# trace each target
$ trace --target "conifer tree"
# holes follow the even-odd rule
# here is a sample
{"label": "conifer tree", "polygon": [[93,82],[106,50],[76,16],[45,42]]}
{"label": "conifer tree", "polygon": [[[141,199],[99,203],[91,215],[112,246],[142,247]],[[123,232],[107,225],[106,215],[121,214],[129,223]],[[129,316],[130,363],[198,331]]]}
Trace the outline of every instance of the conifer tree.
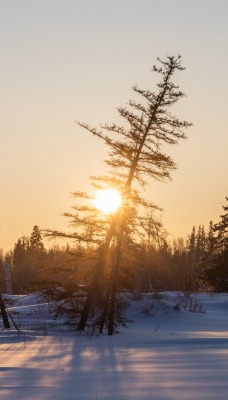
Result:
{"label": "conifer tree", "polygon": [[[214,259],[214,267],[211,272],[214,272],[214,284],[215,288],[219,291],[223,291],[228,292],[228,204],[225,206],[223,206],[225,213],[220,216],[220,221],[214,225],[214,230],[217,234],[216,248],[216,253]],[[228,197],[226,197],[226,201],[228,202]]]}
{"label": "conifer tree", "polygon": [[[119,271],[123,265],[122,254],[124,247],[131,240],[133,244],[140,236],[145,215],[158,208],[154,203],[145,199],[142,195],[142,189],[150,178],[163,181],[171,178],[171,171],[177,167],[174,161],[165,151],[164,147],[177,144],[180,139],[186,139],[185,130],[192,124],[179,120],[170,110],[185,94],[172,82],[173,74],[184,69],[181,65],[181,56],[177,57],[168,57],[165,61],[158,59],[159,66],[153,66],[153,72],[159,76],[160,80],[155,91],[148,91],[135,86],[133,88],[134,93],[141,98],[141,102],[136,100],[131,100],[127,107],[118,107],[118,112],[123,121],[123,125],[109,124],[101,125],[100,129],[92,128],[89,124],[77,122],[79,126],[103,141],[109,149],[109,155],[105,161],[109,169],[108,175],[91,177],[92,185],[96,188],[103,188],[114,187],[122,194],[122,204],[115,213],[107,216],[101,215],[93,206],[81,204],[81,200],[92,201],[92,197],[85,193],[77,192],[73,194],[79,201],[79,205],[74,206],[74,213],[64,214],[71,219],[71,224],[76,230],[71,234],[47,230],[46,235],[71,238],[80,243],[94,243],[98,248],[94,275],[86,299],[78,326],[78,330],[84,330],[92,308],[101,296],[104,300],[102,323],[107,320],[109,336],[114,331]],[[108,272],[108,282],[104,285],[104,280]]]}
{"label": "conifer tree", "polygon": [[[172,145],[185,138],[184,129],[192,125],[185,121],[181,121],[170,113],[170,109],[184,94],[172,81],[173,74],[177,71],[183,70],[180,57],[168,57],[166,61],[158,59],[160,66],[153,66],[153,71],[161,76],[157,92],[153,92],[133,86],[133,91],[142,97],[143,102],[129,101],[129,108],[122,107],[118,108],[118,112],[125,122],[124,126],[102,124],[101,131],[84,123],[79,123],[79,125],[105,142],[110,150],[106,164],[111,167],[112,177],[119,179],[119,187],[123,197],[122,205],[114,217],[110,228],[107,234],[104,246],[104,255],[108,251],[114,232],[114,227],[118,226],[115,265],[113,266],[109,313],[109,335],[113,333],[115,306],[115,300],[122,243],[124,238],[124,229],[127,224],[126,211],[130,205],[132,194],[138,194],[138,202],[143,206],[153,206],[140,197],[134,186],[136,182],[141,185],[145,185],[147,177],[162,181],[170,177],[170,171],[176,167],[172,158],[166,154],[162,148],[164,144]],[[92,284],[90,293],[87,299],[78,327],[79,331],[84,329],[96,291],[97,279],[95,279]],[[97,270],[104,269],[105,257],[103,257]],[[106,176],[100,179],[105,180]]]}
{"label": "conifer tree", "polygon": [[207,251],[209,255],[213,253],[215,249],[216,243],[216,239],[215,234],[214,225],[212,221],[210,221],[209,224],[208,232],[207,237]]}
{"label": "conifer tree", "polygon": [[36,251],[43,251],[44,249],[44,247],[40,230],[38,226],[36,224],[33,228],[32,232],[30,236],[30,241],[29,239],[31,249],[35,250]]}
{"label": "conifer tree", "polygon": [[[225,213],[220,216],[220,221],[214,225],[210,224],[208,238],[208,248],[207,253],[202,263],[203,271],[203,280],[209,284],[214,290],[221,292],[228,292],[228,211],[228,205],[223,206]],[[226,198],[227,202],[228,200],[227,196]]]}
{"label": "conifer tree", "polygon": [[21,293],[26,292],[29,290],[31,270],[30,265],[30,260],[28,256],[30,244],[29,246],[29,238],[24,236],[18,240],[15,244],[13,251],[12,261],[13,267],[13,273],[12,275],[14,291]]}
{"label": "conifer tree", "polygon": [[[214,231],[218,233],[218,244],[220,249],[222,250],[227,249],[228,245],[228,205],[224,206],[223,207],[224,211],[226,211],[227,212],[219,217],[221,218],[220,222],[214,225]],[[226,197],[226,201],[228,202],[228,197]]]}

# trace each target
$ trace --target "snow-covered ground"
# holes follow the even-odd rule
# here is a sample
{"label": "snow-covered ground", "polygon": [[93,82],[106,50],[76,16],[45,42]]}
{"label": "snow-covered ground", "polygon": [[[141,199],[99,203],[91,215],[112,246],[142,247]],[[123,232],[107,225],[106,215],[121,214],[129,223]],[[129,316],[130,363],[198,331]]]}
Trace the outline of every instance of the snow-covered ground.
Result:
{"label": "snow-covered ground", "polygon": [[[51,305],[46,304],[36,295],[14,297],[15,303],[9,311],[17,311],[14,318],[21,331],[19,336],[15,329],[8,331],[1,326],[0,337],[0,400],[63,400],[216,400],[228,400],[228,294],[207,295],[209,294],[200,294],[190,302],[180,298],[177,293],[166,292],[162,294],[162,300],[155,300],[148,296],[137,301],[132,300],[127,314],[129,319],[128,329],[121,329],[120,333],[110,337],[106,335],[92,336],[81,335],[68,331],[56,321],[52,320],[50,312]],[[202,311],[195,313],[182,308],[175,310],[175,306],[183,301],[187,309]]]}

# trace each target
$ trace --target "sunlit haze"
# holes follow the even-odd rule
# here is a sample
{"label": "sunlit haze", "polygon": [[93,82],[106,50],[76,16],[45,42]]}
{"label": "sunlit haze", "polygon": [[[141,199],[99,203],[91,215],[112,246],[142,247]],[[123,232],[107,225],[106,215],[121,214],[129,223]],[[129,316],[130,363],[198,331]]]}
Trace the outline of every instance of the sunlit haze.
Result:
{"label": "sunlit haze", "polygon": [[107,149],[99,140],[80,128],[74,121],[88,122],[93,127],[103,123],[120,122],[116,107],[123,106],[131,99],[137,99],[131,88],[136,84],[144,89],[155,90],[157,76],[150,71],[158,56],[163,59],[168,55],[181,55],[186,70],[175,75],[174,80],[187,95],[175,108],[175,114],[180,118],[192,122],[193,126],[187,131],[188,139],[177,146],[169,146],[166,151],[178,165],[178,169],[172,173],[172,182],[160,183],[151,180],[146,188],[146,197],[163,208],[162,220],[171,238],[189,234],[193,225],[203,224],[207,227],[210,220],[218,221],[228,192],[228,136],[227,131],[228,45],[228,0],[140,0],[91,1],[65,0],[34,1],[28,0],[10,0],[1,3],[0,45],[1,49],[1,117],[0,124],[1,146],[0,169],[1,195],[0,220],[0,248],[10,250],[21,235],[30,235],[34,225],[44,228],[68,230],[67,221],[61,214],[69,211],[74,202],[70,192],[87,190],[89,175],[104,175],[107,171],[103,161],[107,156]]}

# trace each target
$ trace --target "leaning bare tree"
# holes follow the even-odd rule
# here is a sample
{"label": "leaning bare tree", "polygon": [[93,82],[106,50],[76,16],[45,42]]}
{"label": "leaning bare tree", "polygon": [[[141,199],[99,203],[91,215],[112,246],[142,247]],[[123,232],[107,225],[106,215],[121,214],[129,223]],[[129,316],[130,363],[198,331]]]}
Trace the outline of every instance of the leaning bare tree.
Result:
{"label": "leaning bare tree", "polygon": [[[101,126],[101,130],[93,129],[88,124],[78,123],[82,127],[104,141],[110,149],[109,157],[106,163],[110,166],[114,176],[118,176],[121,183],[122,205],[113,218],[110,228],[107,233],[103,248],[103,254],[97,267],[93,281],[78,326],[78,330],[84,330],[87,321],[91,306],[98,291],[99,280],[105,267],[105,262],[112,238],[115,233],[117,244],[116,256],[111,277],[111,286],[109,302],[109,325],[108,329],[109,335],[113,334],[115,306],[115,300],[118,283],[118,274],[121,255],[121,249],[124,237],[124,232],[128,223],[127,212],[133,195],[137,196],[133,185],[135,181],[144,186],[146,176],[159,180],[170,178],[170,171],[175,168],[175,164],[171,157],[165,154],[161,146],[165,144],[172,145],[185,138],[184,130],[192,124],[185,121],[181,121],[175,116],[171,114],[170,109],[184,94],[172,81],[173,74],[184,69],[181,65],[181,56],[176,57],[168,57],[166,61],[159,60],[159,67],[154,66],[153,71],[161,76],[161,81],[157,84],[158,90],[154,92],[133,87],[134,91],[142,97],[143,102],[129,101],[129,108],[118,108],[119,115],[127,122],[126,126],[108,125]],[[140,204],[147,206],[146,202],[137,193]]]}
{"label": "leaning bare tree", "polygon": [[[100,322],[100,331],[101,333],[105,322],[108,326],[108,334],[112,335],[114,331],[119,273],[123,264],[122,255],[125,244],[130,241],[134,242],[140,234],[145,216],[140,211],[157,208],[154,204],[146,200],[142,195],[141,187],[145,185],[147,178],[151,178],[162,181],[170,178],[170,172],[176,168],[175,163],[171,157],[164,152],[164,146],[177,144],[179,140],[186,138],[184,130],[192,124],[180,120],[170,112],[170,108],[178,102],[184,95],[172,81],[174,73],[184,69],[181,65],[181,57],[169,57],[164,61],[158,59],[159,66],[153,66],[153,72],[160,76],[160,80],[155,91],[144,90],[133,86],[133,91],[141,97],[141,102],[130,101],[127,108],[118,108],[119,115],[123,118],[124,125],[102,125],[100,129],[92,128],[87,124],[78,122],[79,126],[90,132],[105,143],[109,150],[109,157],[105,161],[110,169],[108,176],[91,177],[93,184],[99,188],[116,187],[122,194],[122,204],[114,214],[101,218],[94,207],[81,205],[74,207],[77,214],[69,213],[65,215],[71,219],[72,224],[77,230],[71,235],[59,232],[47,231],[46,234],[53,236],[70,237],[80,243],[93,243],[97,245],[99,250],[97,255],[93,278],[84,303],[77,329],[81,331],[85,329],[88,319],[95,304],[99,303],[101,296],[103,310]],[[76,192],[75,197],[90,200],[90,196],[84,193]],[[109,273],[107,283],[107,269]],[[106,280],[104,285],[104,276]]]}

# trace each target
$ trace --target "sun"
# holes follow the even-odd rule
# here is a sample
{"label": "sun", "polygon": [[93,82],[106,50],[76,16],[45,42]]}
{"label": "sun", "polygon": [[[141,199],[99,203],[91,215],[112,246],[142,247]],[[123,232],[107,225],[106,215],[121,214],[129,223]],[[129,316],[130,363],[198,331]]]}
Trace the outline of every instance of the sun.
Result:
{"label": "sun", "polygon": [[115,189],[109,188],[111,189],[99,190],[96,193],[95,202],[96,208],[100,210],[104,213],[114,213],[119,207],[121,203],[121,196],[119,192]]}

